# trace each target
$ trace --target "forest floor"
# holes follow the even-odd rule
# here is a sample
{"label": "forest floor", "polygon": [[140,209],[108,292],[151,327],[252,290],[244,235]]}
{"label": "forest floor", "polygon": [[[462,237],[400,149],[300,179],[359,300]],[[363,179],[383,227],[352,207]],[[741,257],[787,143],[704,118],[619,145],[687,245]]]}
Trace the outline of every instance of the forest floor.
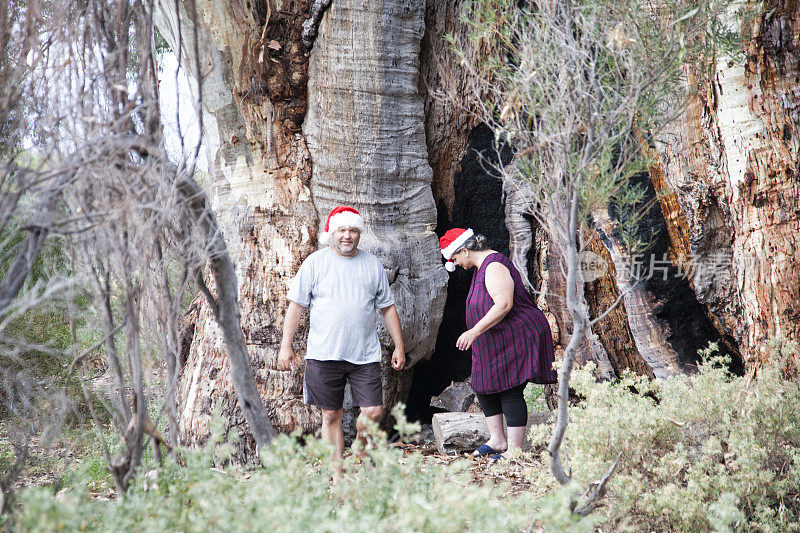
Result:
{"label": "forest floor", "polygon": [[[34,486],[50,488],[55,495],[76,484],[84,486],[92,499],[101,500],[116,499],[116,489],[108,471],[104,447],[108,445],[110,455],[114,455],[122,445],[107,416],[100,422],[102,434],[98,433],[86,409],[79,408],[66,421],[60,432],[46,443],[34,437],[28,444],[28,458],[13,485],[15,490]],[[525,453],[497,460],[486,457],[478,459],[472,458],[469,452],[443,455],[439,453],[434,443],[432,431],[428,425],[422,432],[420,441],[415,443],[395,442],[389,445],[401,448],[405,454],[420,453],[432,468],[441,467],[459,462],[467,462],[475,483],[508,484],[513,496],[535,489],[526,476],[525,471],[547,469],[547,464],[535,453]],[[0,480],[4,479],[15,461],[14,432],[20,430],[6,420],[0,420]],[[113,383],[100,358],[93,358],[88,374],[91,392],[108,399],[114,394]],[[541,411],[546,409],[541,391],[532,389],[526,392],[530,411]],[[152,383],[158,384],[164,380],[162,369],[154,368],[149,376]],[[241,471],[246,475],[249,467]]]}
{"label": "forest floor", "polygon": [[405,453],[419,453],[428,458],[432,465],[444,466],[459,461],[466,461],[470,463],[470,470],[474,481],[481,483],[491,482],[496,483],[504,482],[511,486],[514,495],[531,490],[532,484],[524,472],[530,469],[547,468],[544,464],[531,453],[524,453],[515,458],[505,457],[499,460],[495,460],[488,457],[474,458],[467,452],[444,455],[440,454],[434,444],[415,444],[395,443],[394,446],[402,447]]}
{"label": "forest floor", "polygon": [[[105,461],[91,428],[67,428],[54,442],[43,446],[37,437],[28,442],[28,457],[14,484],[14,491],[33,486],[51,488],[56,495],[65,487],[78,480],[85,485],[88,492],[93,499],[116,499],[116,493],[113,482],[107,470]],[[10,437],[4,424],[0,424],[0,477],[4,478],[15,458]]]}
{"label": "forest floor", "polygon": [[[29,457],[25,467],[14,485],[16,489],[32,486],[51,487],[57,494],[73,475],[86,479],[86,487],[92,498],[103,500],[116,498],[113,482],[105,469],[105,463],[94,440],[91,436],[92,428],[86,428],[89,433],[70,428],[49,446],[41,446],[36,438],[29,445]],[[468,453],[441,455],[432,443],[415,444],[395,443],[391,445],[402,449],[405,454],[419,453],[428,459],[428,463],[433,467],[449,465],[459,461],[468,462],[473,479],[477,483],[508,483],[514,495],[531,490],[533,484],[526,478],[525,469],[547,467],[530,453],[523,454],[519,457],[496,460],[487,457],[476,459]],[[12,448],[5,424],[0,424],[0,468],[5,469],[10,466]]]}
{"label": "forest floor", "polygon": [[[24,469],[14,484],[16,490],[29,486],[50,487],[56,495],[65,486],[78,482],[84,483],[89,494],[95,500],[109,500],[117,498],[114,485],[108,473],[99,438],[89,422],[66,428],[50,445],[42,445],[37,438],[30,442],[28,450],[29,456]],[[474,459],[469,452],[441,455],[433,442],[409,443],[396,442],[390,445],[402,449],[405,454],[420,453],[431,467],[441,467],[458,462],[467,462],[473,479],[478,484],[499,484],[504,482],[511,487],[512,496],[534,489],[525,471],[547,468],[540,458],[528,453],[496,460],[487,457]],[[0,423],[0,472],[4,477],[13,462],[13,449],[7,423]]]}

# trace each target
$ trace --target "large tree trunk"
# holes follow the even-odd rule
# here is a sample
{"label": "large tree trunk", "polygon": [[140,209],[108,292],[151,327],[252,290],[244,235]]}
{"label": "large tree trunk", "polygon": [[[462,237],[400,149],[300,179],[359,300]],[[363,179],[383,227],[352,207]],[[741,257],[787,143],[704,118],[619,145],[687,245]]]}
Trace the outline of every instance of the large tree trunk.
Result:
{"label": "large tree trunk", "polygon": [[[309,81],[309,110],[303,127],[311,153],[314,171],[311,187],[315,205],[322,214],[339,204],[354,205],[364,216],[369,227],[359,246],[377,255],[386,267],[403,327],[408,367],[432,354],[443,306],[447,276],[442,266],[435,232],[436,212],[431,189],[433,174],[428,161],[425,140],[423,103],[418,90],[420,42],[424,31],[424,0],[397,2],[390,0],[335,0],[325,14],[310,58]],[[391,350],[385,349],[384,357],[384,401],[387,408],[406,398],[411,375],[394,372],[388,363]],[[382,344],[387,348],[391,342],[388,333],[380,326]]]}
{"label": "large tree trunk", "polygon": [[[209,188],[238,272],[242,321],[259,387],[276,430],[314,432],[319,426],[318,411],[302,403],[302,369],[284,373],[275,369],[288,286],[301,261],[317,247],[316,237],[321,218],[336,204],[351,204],[361,211],[368,223],[361,247],[376,254],[384,262],[403,325],[409,366],[431,354],[444,302],[445,277],[434,232],[436,213],[430,186],[432,175],[425,146],[423,104],[417,89],[420,40],[424,30],[424,2],[338,1],[325,13],[311,54],[300,39],[309,6],[303,1],[272,2],[259,12],[248,2],[198,1],[198,51],[194,50],[190,5],[165,1],[161,6],[157,25],[174,50],[181,49],[183,64],[199,83],[204,115],[203,137],[211,169]],[[219,331],[207,306],[201,304],[182,368],[178,395],[181,442],[199,444],[207,440],[212,412],[219,408],[230,429],[235,427],[243,439],[236,459],[252,460],[254,448],[233,392],[227,359]],[[404,399],[413,371],[397,372],[384,365],[385,407]],[[295,340],[295,350],[303,356],[308,325],[304,321]],[[390,336],[381,329],[385,357],[391,353]]]}
{"label": "large tree trunk", "polygon": [[[756,371],[770,357],[764,341],[773,337],[800,342],[800,263],[796,260],[800,251],[800,187],[798,183],[798,134],[800,97],[797,92],[799,32],[798,2],[781,2],[749,23],[743,59],[719,58],[712,80],[698,74],[691,78],[691,90],[695,93],[682,117],[663,136],[659,165],[651,173],[657,188],[663,183],[674,193],[662,197],[661,203],[675,255],[686,263],[692,289],[716,328],[741,353],[746,371]],[[786,361],[787,371],[797,373],[796,361]]]}

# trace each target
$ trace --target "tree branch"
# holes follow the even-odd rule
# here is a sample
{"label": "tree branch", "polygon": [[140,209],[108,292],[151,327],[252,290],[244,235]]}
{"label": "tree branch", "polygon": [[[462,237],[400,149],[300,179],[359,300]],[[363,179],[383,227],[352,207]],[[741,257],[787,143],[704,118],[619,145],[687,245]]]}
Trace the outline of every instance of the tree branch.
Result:
{"label": "tree branch", "polygon": [[615,473],[623,453],[621,451],[612,465],[602,478],[598,481],[591,483],[585,492],[581,496],[582,501],[580,507],[574,508],[573,513],[579,516],[587,516],[593,512],[597,507],[601,499],[605,496],[608,482]]}
{"label": "tree branch", "polygon": [[209,258],[209,267],[214,277],[217,293],[217,322],[222,330],[231,367],[231,374],[239,403],[259,449],[269,445],[276,435],[260,396],[252,370],[242,329],[238,305],[238,284],[233,264],[227,251],[227,246],[220,232],[215,215],[208,205],[206,196],[194,179],[186,175],[181,175],[178,179],[176,186],[189,213],[205,238],[212,253]]}

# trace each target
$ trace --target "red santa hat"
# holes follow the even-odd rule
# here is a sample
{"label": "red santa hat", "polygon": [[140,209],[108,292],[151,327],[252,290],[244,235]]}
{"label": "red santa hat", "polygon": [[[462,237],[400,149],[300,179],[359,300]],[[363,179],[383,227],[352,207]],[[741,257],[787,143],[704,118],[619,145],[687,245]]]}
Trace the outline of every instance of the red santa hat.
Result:
{"label": "red santa hat", "polygon": [[354,227],[364,232],[365,227],[364,220],[360,214],[355,208],[347,206],[336,206],[330,213],[327,218],[323,232],[319,235],[319,240],[322,244],[326,244],[330,243],[333,232],[342,227]]}
{"label": "red santa hat", "polygon": [[450,260],[453,254],[462,247],[467,240],[475,234],[472,229],[453,228],[447,231],[440,239],[440,244],[441,252],[446,260],[445,267],[448,272],[453,272],[455,269],[455,265]]}

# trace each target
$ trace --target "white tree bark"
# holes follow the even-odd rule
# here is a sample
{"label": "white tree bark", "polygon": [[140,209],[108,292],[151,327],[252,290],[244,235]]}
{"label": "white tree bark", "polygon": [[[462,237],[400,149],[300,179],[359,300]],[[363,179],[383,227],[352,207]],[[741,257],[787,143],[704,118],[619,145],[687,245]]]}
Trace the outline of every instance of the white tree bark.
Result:
{"label": "white tree bark", "polygon": [[[277,352],[288,284],[302,259],[315,249],[317,217],[307,185],[310,174],[310,161],[302,133],[287,131],[277,115],[274,103],[266,96],[246,98],[251,79],[245,75],[258,64],[253,46],[254,14],[244,13],[238,3],[198,1],[198,47],[195,51],[191,12],[185,3],[161,2],[157,25],[174,50],[180,49],[182,65],[189,71],[195,98],[203,98],[203,141],[210,167],[208,189],[237,272],[241,316],[250,358],[261,395],[277,431],[315,431],[319,422],[318,411],[303,404],[301,397],[302,374],[276,370]],[[214,407],[220,404],[222,413],[243,438],[239,459],[251,459],[255,450],[234,396],[228,361],[221,334],[208,307],[201,304],[188,355],[182,367],[178,395],[181,441],[188,444],[205,442],[209,434],[209,424]]]}
{"label": "white tree bark", "polygon": [[[795,83],[800,71],[794,50],[800,43],[796,13],[792,2],[780,2],[772,9],[758,15],[744,30],[749,38],[744,49],[745,60],[719,56],[713,78],[709,80],[698,74],[690,77],[690,88],[696,93],[680,119],[662,137],[663,143],[659,145],[660,165],[654,170],[673,193],[661,199],[676,255],[685,257],[695,294],[719,329],[734,338],[747,370],[756,370],[770,357],[764,343],[769,337],[800,341],[800,266],[796,260],[800,247],[800,190],[797,185],[799,148],[798,136],[800,96]],[[797,372],[796,363],[786,361],[789,370]]]}

